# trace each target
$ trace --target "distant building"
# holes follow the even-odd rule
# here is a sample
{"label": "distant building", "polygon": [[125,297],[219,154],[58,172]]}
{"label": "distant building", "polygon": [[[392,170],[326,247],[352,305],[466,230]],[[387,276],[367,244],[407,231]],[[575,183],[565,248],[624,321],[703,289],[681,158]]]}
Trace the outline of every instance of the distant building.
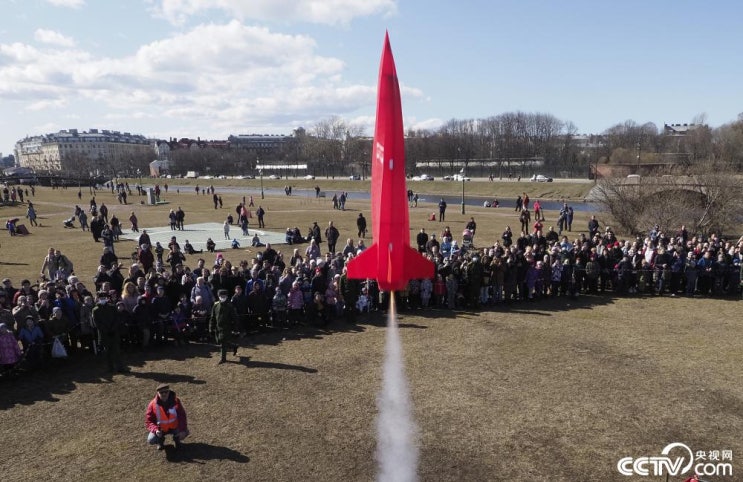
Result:
{"label": "distant building", "polygon": [[31,168],[38,172],[81,172],[88,173],[121,172],[132,167],[132,158],[150,157],[155,157],[155,141],[140,135],[134,135],[126,132],[92,129],[87,132],[80,132],[75,128],[54,133],[24,138],[15,144],[15,157],[19,166]]}
{"label": "distant building", "polygon": [[4,157],[0,152],[0,165],[2,165],[2,167],[14,167],[15,165],[15,158],[12,154]]}
{"label": "distant building", "polygon": [[295,136],[279,135],[242,134],[238,135],[230,135],[227,140],[233,148],[245,150],[253,150],[257,152],[278,152],[286,145],[294,140]]}
{"label": "distant building", "polygon": [[681,137],[686,136],[689,132],[704,126],[701,124],[695,124],[664,124],[664,135],[668,136],[677,137]]}
{"label": "distant building", "polygon": [[159,160],[170,160],[170,153],[179,150],[195,150],[208,148],[220,150],[229,150],[231,146],[230,140],[207,140],[184,138],[179,139],[171,138],[168,140],[159,140],[155,141],[155,149]]}

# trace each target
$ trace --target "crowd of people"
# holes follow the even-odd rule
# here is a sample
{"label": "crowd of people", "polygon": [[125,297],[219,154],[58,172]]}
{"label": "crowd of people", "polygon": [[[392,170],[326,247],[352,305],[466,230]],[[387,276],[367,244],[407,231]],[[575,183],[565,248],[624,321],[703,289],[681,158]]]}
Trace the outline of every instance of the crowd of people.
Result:
{"label": "crowd of people", "polygon": [[[151,242],[145,229],[139,237],[134,260],[126,256],[126,266],[114,251],[114,237],[104,243],[98,269],[89,288],[75,274],[71,259],[52,247],[40,266],[41,283],[23,279],[17,289],[11,279],[4,279],[0,295],[0,365],[9,370],[23,362],[34,367],[55,356],[55,344],[60,343],[66,354],[105,352],[109,371],[126,371],[119,354],[120,345],[126,350],[151,350],[163,345],[212,340],[216,331],[222,347],[222,362],[231,346],[230,333],[244,337],[262,330],[286,330],[302,325],[325,326],[337,320],[355,324],[358,314],[387,308],[390,295],[379,290],[374,280],[348,279],[345,263],[365,249],[366,219],[359,213],[356,238],[349,237],[343,246],[337,245],[341,233],[331,220],[323,231],[316,221],[302,237],[298,228],[287,229],[287,242],[292,251],[284,253],[267,242],[252,258],[233,264],[217,251],[212,260],[202,256],[187,241],[183,250],[175,235],[166,246]],[[550,226],[544,231],[543,213],[535,207],[536,220],[517,235],[508,226],[499,240],[481,240],[473,216],[459,237],[447,226],[438,234],[421,229],[416,238],[417,249],[435,264],[435,275],[430,279],[411,280],[405,290],[396,293],[401,310],[454,309],[480,310],[515,302],[611,292],[615,295],[739,296],[742,282],[741,265],[743,238],[729,241],[714,234],[707,236],[690,234],[683,225],[672,232],[653,226],[644,238],[618,240],[610,227],[601,228],[595,215],[572,240]],[[178,234],[184,216],[170,212],[171,229]],[[247,221],[244,203],[235,209],[241,221]],[[103,205],[95,211],[95,218],[104,221]],[[520,202],[519,217],[528,206],[528,197]],[[562,227],[572,230],[572,219]]]}

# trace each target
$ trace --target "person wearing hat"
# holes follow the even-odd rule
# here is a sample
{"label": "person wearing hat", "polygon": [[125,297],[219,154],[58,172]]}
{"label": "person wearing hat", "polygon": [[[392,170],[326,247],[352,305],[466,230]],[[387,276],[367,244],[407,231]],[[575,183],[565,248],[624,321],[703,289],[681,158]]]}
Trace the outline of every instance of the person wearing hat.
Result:
{"label": "person wearing hat", "polygon": [[142,243],[138,252],[137,260],[141,264],[143,272],[147,273],[150,271],[155,261],[155,257],[150,248],[150,245],[146,243]]}
{"label": "person wearing hat", "polygon": [[321,230],[319,226],[317,221],[314,221],[312,226],[310,229],[310,234],[309,238],[314,239],[318,245],[323,242],[322,241]]}
{"label": "person wearing hat", "polygon": [[145,425],[149,433],[147,440],[150,445],[157,445],[157,450],[163,450],[166,436],[172,435],[176,450],[181,448],[181,443],[189,434],[186,412],[180,400],[167,384],[161,384],[157,386],[155,397],[148,404],[145,415]]}
{"label": "person wearing hat", "polygon": [[21,283],[21,288],[14,294],[12,299],[14,305],[17,304],[17,300],[19,296],[31,297],[33,303],[35,303],[38,298],[38,293],[34,286],[33,288],[29,279],[24,279]]}
{"label": "person wearing hat", "polygon": [[12,280],[8,278],[4,278],[2,281],[2,288],[9,300],[16,300],[15,295],[19,290],[12,286]]}
{"label": "person wearing hat", "polygon": [[42,354],[42,350],[44,339],[44,333],[32,315],[27,315],[24,321],[24,326],[19,330],[18,338],[22,345],[26,358],[32,365],[36,365],[41,360]]}
{"label": "person wearing hat", "polygon": [[106,246],[104,245],[103,249],[103,253],[101,256],[99,263],[101,265],[110,266],[114,263],[118,263],[118,258],[110,246]]}
{"label": "person wearing hat", "polygon": [[236,309],[229,300],[229,292],[223,288],[218,291],[219,300],[212,306],[209,322],[209,331],[215,335],[216,342],[221,345],[221,358],[218,364],[222,364],[226,362],[226,355],[229,347],[233,348],[233,356],[237,356],[238,345],[231,342],[232,334],[238,320]]}
{"label": "person wearing hat", "polygon": [[98,330],[99,342],[105,348],[106,354],[106,358],[109,371],[117,371],[121,373],[125,373],[131,371],[121,362],[120,351],[120,339],[123,328],[120,324],[120,319],[117,312],[117,308],[109,303],[109,293],[105,291],[98,292],[97,304],[92,311],[94,323]]}
{"label": "person wearing hat", "polygon": [[62,308],[58,306],[54,306],[52,309],[52,313],[49,319],[45,323],[46,331],[50,339],[59,338],[66,350],[70,350],[69,332],[71,328],[71,324],[68,317],[64,313]]}

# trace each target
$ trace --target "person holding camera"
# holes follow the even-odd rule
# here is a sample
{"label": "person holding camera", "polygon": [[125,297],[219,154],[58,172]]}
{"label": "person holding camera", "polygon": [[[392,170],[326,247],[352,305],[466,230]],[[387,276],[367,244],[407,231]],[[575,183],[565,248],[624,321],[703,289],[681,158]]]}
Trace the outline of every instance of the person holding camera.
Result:
{"label": "person holding camera", "polygon": [[147,440],[150,445],[157,445],[157,451],[165,448],[164,442],[167,435],[172,435],[176,450],[180,449],[182,442],[189,434],[186,412],[180,400],[167,384],[161,384],[157,386],[155,397],[148,404],[145,416],[145,425],[149,433]]}

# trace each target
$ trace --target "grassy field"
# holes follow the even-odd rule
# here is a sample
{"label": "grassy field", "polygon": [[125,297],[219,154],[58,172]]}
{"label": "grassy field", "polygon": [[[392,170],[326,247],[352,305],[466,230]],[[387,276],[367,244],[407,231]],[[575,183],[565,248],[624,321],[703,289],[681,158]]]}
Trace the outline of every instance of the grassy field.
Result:
{"label": "grassy field", "polygon": [[[577,481],[666,480],[661,478],[620,476],[615,467],[620,457],[656,455],[669,443],[683,442],[694,450],[733,450],[734,477],[709,480],[739,480],[743,403],[740,368],[743,334],[740,324],[740,301],[678,298],[616,298],[604,295],[517,304],[481,313],[437,311],[402,313],[399,320],[418,433],[421,481]],[[338,481],[375,480],[375,401],[381,382],[385,319],[377,313],[362,317],[356,326],[338,322],[325,329],[306,328],[282,333],[267,333],[243,339],[238,357],[219,367],[215,347],[201,344],[124,355],[133,372],[128,375],[106,376],[104,362],[87,356],[56,363],[19,381],[0,381],[0,472],[2,480],[291,480]],[[76,190],[56,191],[41,189],[34,200],[44,225],[25,237],[5,237],[0,248],[0,274],[16,281],[37,274],[46,248],[52,244],[70,256],[83,279],[89,282],[102,248],[87,234],[60,227],[77,202]],[[160,382],[168,382],[186,404],[192,434],[184,451],[157,452],[145,443],[144,408]],[[265,199],[268,230],[335,220],[345,238],[361,208],[368,216],[368,207],[360,202],[343,213],[332,210],[327,200],[284,196]],[[171,206],[135,206],[143,227],[166,224],[167,209],[182,204],[189,223],[223,219],[242,194],[224,194],[225,208],[215,213],[210,199],[185,192],[167,196]],[[469,209],[466,217],[452,212],[448,224],[456,234],[471,214],[478,220],[478,243],[498,237],[506,224],[517,225],[512,209]],[[424,221],[432,206],[424,206],[410,214],[413,234],[422,226],[437,232],[442,225]],[[118,205],[109,193],[97,195],[122,218],[133,208]],[[23,216],[24,208],[2,207],[5,217]],[[234,260],[252,256],[250,252],[229,250],[225,256]],[[118,253],[130,253],[134,243],[117,244]],[[585,227],[585,214],[574,223]]]}
{"label": "grassy field", "polygon": [[[507,181],[509,180],[490,182],[486,179],[476,179],[466,183],[466,194],[473,196],[478,196],[506,198],[515,198],[527,191],[532,200],[539,199],[581,201],[594,185],[592,181],[580,179],[558,180],[551,183],[541,183],[531,182],[527,179]],[[316,185],[329,192],[344,190],[351,191],[369,191],[370,180],[358,181],[351,181],[340,179],[329,179],[317,177],[314,181],[290,177],[286,179],[272,180],[264,177],[263,182],[264,188],[282,189],[287,185],[291,185],[293,189],[313,189]],[[166,181],[172,184],[203,187],[213,185],[218,189],[223,186],[245,188],[260,192],[260,179],[249,180],[219,179],[171,179]],[[434,181],[408,181],[408,187],[421,194],[456,195],[461,194],[462,182],[436,180]],[[131,183],[139,180],[130,180]]]}
{"label": "grassy field", "polygon": [[[253,195],[257,205],[262,205],[266,211],[266,230],[284,232],[288,226],[298,226],[304,235],[315,220],[324,228],[331,219],[339,229],[342,240],[356,236],[356,217],[362,211],[371,225],[368,201],[350,200],[346,205],[346,211],[333,210],[330,193],[335,191],[368,188],[368,182],[337,181],[333,188],[321,187],[328,192],[328,198],[315,199],[314,195],[269,196],[260,201],[260,187],[255,185],[256,180],[234,181],[250,184],[241,189],[231,186],[217,186],[216,181],[228,183],[232,181],[214,180],[217,193],[223,197],[223,208],[214,210],[211,196],[197,195],[188,184],[177,193],[170,189],[162,198],[167,203],[155,206],[141,205],[139,196],[129,196],[129,205],[121,205],[110,191],[101,191],[91,194],[89,189],[83,189],[82,198],[78,199],[78,189],[56,190],[49,188],[38,188],[32,200],[39,216],[40,227],[31,227],[25,219],[26,205],[0,206],[0,212],[5,219],[16,217],[32,231],[28,237],[6,237],[0,244],[0,267],[2,274],[14,280],[16,284],[23,278],[36,279],[49,246],[61,249],[72,261],[82,280],[89,282],[95,273],[102,250],[102,243],[94,243],[90,234],[79,229],[64,229],[61,222],[73,215],[75,204],[87,209],[94,194],[99,207],[104,202],[109,209],[109,217],[115,213],[125,228],[129,227],[128,219],[131,212],[135,212],[139,220],[140,229],[168,225],[168,211],[180,206],[186,211],[186,224],[213,221],[222,222],[246,196]],[[509,205],[499,208],[467,207],[467,215],[460,215],[459,206],[451,206],[447,211],[447,222],[453,233],[460,233],[471,216],[478,222],[478,239],[491,244],[498,239],[508,224],[518,233],[518,216]],[[429,232],[440,232],[444,226],[427,221],[429,214],[438,209],[434,204],[422,202],[410,212],[411,240],[423,226]],[[520,192],[526,191],[533,199],[538,198],[534,190],[553,189],[565,187],[565,191],[554,191],[555,198],[568,197],[574,185],[570,183],[514,183]],[[252,250],[227,250],[223,255],[232,262],[251,258]],[[121,240],[116,246],[116,254],[127,259],[135,248],[134,242]],[[467,184],[473,195],[477,191],[485,194],[486,188],[496,183],[474,181]],[[574,227],[585,227],[590,213],[576,212]],[[446,187],[453,184],[433,181],[414,184],[433,188],[439,185]],[[557,213],[547,211],[545,226],[556,223]],[[281,188],[283,181],[276,180],[274,187]],[[187,234],[179,235],[180,242],[187,238]]]}

